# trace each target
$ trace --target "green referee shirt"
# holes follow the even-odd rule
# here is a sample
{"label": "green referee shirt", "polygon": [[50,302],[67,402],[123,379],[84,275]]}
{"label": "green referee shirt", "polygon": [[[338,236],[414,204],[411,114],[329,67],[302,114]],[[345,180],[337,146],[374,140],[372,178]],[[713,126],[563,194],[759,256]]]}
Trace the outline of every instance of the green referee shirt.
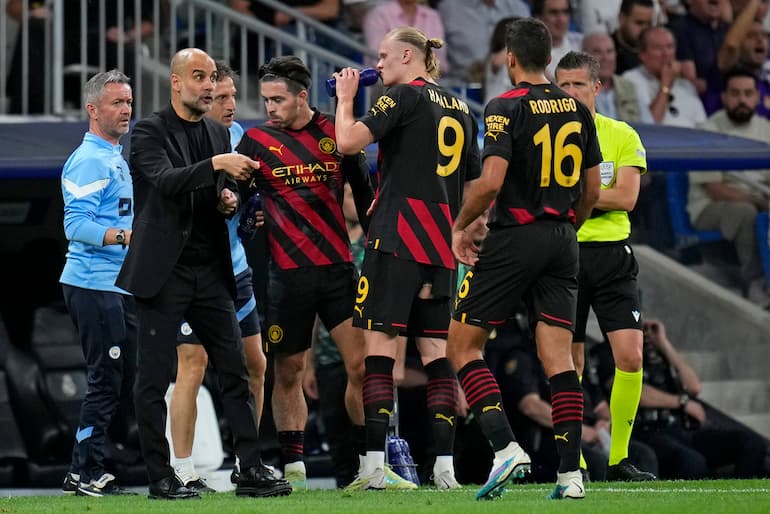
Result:
{"label": "green referee shirt", "polygon": [[[646,152],[636,131],[626,123],[602,115],[597,113],[595,117],[596,130],[603,159],[600,165],[601,185],[602,190],[613,188],[617,178],[618,170],[623,167],[632,166],[638,168],[642,174],[646,172]],[[612,211],[603,211],[595,209],[591,217],[585,221],[578,232],[578,239],[579,243],[590,242],[606,242],[621,241],[627,239],[630,234],[630,223],[628,212],[622,210]]]}

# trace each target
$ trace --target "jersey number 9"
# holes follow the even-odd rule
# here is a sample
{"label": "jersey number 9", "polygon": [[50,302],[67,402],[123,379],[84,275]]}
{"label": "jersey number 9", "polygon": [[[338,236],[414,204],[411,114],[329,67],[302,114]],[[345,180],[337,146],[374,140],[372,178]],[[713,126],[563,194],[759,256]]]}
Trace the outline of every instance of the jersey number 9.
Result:
{"label": "jersey number 9", "polygon": [[[460,163],[465,141],[465,136],[463,128],[460,122],[456,119],[450,116],[443,116],[440,120],[437,128],[438,132],[438,149],[441,155],[449,159],[448,163],[443,165],[439,162],[437,165],[436,172],[439,176],[446,177],[450,175],[456,171]],[[454,132],[454,143],[449,143],[448,131]]]}

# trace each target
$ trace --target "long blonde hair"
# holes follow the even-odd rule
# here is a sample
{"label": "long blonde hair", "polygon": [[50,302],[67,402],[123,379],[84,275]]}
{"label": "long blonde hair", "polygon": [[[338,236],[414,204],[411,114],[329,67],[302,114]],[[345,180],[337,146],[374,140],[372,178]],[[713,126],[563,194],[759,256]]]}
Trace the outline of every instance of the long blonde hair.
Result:
{"label": "long blonde hair", "polygon": [[424,56],[424,62],[426,70],[432,79],[438,79],[440,72],[440,64],[433,50],[444,46],[444,41],[438,38],[427,38],[422,31],[413,27],[402,27],[391,30],[386,37],[397,41],[408,44],[419,50]]}

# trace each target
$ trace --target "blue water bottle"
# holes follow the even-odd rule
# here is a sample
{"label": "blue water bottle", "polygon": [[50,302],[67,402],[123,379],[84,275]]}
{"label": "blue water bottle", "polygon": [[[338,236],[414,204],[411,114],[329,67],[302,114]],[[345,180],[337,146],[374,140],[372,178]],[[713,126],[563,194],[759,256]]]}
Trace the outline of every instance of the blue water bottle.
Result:
{"label": "blue water bottle", "polygon": [[262,210],[261,198],[259,193],[255,192],[248,200],[242,212],[241,217],[237,231],[240,238],[245,240],[249,240],[253,239],[257,231],[257,212]]}
{"label": "blue water bottle", "polygon": [[[359,87],[366,87],[375,84],[379,79],[379,73],[375,68],[368,67],[360,70],[359,79]],[[326,90],[329,96],[332,97],[336,96],[336,79],[332,78],[328,78],[325,83]]]}
{"label": "blue water bottle", "polygon": [[407,441],[397,436],[388,436],[387,441],[387,460],[394,472],[403,478],[419,486],[420,482],[416,467],[410,452],[409,446]]}

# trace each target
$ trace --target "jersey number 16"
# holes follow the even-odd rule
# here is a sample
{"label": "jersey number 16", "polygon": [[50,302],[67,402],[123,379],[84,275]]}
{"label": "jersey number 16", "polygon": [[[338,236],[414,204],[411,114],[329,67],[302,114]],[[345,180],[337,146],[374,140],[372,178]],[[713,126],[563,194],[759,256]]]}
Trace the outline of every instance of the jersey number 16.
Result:
{"label": "jersey number 16", "polygon": [[[546,124],[532,136],[535,146],[542,145],[541,176],[540,186],[544,188],[550,186],[551,170],[557,184],[566,188],[570,188],[576,184],[580,178],[582,162],[582,151],[580,147],[573,143],[564,144],[568,136],[574,133],[580,134],[583,125],[577,121],[570,121],[560,127],[552,141],[550,124]],[[569,157],[572,161],[572,174],[565,174],[562,169],[563,160]]]}

